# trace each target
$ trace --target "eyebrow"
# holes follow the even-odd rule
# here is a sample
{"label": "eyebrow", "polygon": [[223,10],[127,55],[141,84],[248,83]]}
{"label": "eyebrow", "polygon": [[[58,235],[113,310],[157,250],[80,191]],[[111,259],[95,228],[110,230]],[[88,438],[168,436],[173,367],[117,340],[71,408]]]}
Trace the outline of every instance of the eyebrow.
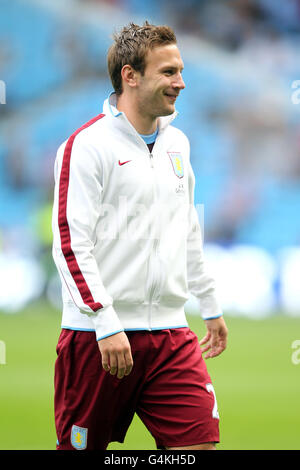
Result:
{"label": "eyebrow", "polygon": [[177,70],[179,69],[181,73],[184,69],[184,66],[180,67],[175,66],[171,65],[163,65],[161,68],[161,70]]}

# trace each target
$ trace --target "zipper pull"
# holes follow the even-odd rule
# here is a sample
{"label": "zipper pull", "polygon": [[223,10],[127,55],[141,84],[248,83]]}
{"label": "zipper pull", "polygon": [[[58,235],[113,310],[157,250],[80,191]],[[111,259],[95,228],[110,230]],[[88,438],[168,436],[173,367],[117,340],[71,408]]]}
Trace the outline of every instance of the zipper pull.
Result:
{"label": "zipper pull", "polygon": [[153,155],[154,154],[150,153],[150,163],[152,168],[154,168],[153,161]]}

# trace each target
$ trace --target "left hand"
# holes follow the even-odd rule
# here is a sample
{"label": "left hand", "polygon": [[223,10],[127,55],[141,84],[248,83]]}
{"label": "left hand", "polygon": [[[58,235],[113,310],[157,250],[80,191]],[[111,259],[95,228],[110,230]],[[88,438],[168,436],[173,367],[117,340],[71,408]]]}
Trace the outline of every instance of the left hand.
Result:
{"label": "left hand", "polygon": [[226,349],[227,343],[228,330],[224,319],[222,315],[221,317],[214,319],[209,320],[205,320],[206,325],[207,329],[207,333],[199,342],[200,346],[205,345],[202,349],[202,353],[209,351],[205,356],[205,359],[211,358],[215,357],[219,355]]}

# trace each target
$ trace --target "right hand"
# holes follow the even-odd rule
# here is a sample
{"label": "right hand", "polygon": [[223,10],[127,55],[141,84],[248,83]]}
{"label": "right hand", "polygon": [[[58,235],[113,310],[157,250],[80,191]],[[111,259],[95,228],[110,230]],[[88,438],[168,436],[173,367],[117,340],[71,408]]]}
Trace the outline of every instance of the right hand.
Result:
{"label": "right hand", "polygon": [[133,361],[132,357],[130,344],[127,336],[125,332],[120,332],[100,340],[98,342],[99,349],[102,357],[102,363],[103,369],[113,375],[117,375],[118,378],[121,379],[125,376],[129,375],[132,369],[133,365]]}

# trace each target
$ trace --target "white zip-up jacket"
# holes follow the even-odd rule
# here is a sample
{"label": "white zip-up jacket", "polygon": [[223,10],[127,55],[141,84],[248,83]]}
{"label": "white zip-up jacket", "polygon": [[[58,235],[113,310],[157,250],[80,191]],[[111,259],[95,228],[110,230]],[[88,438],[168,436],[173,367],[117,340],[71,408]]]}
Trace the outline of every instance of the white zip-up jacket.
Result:
{"label": "white zip-up jacket", "polygon": [[151,154],[144,141],[127,119],[124,113],[117,111],[114,93],[104,103],[103,113],[90,121],[75,132],[58,150],[55,165],[55,190],[53,212],[53,257],[61,278],[63,303],[62,328],[77,330],[95,331],[97,340],[124,330],[148,330],[187,327],[184,305],[191,293],[199,299],[199,309],[204,319],[215,318],[222,315],[217,299],[214,280],[204,271],[201,231],[193,198],[195,178],[189,160],[189,143],[187,137],[179,130],[170,124],[177,114],[159,119],[158,134]]}

